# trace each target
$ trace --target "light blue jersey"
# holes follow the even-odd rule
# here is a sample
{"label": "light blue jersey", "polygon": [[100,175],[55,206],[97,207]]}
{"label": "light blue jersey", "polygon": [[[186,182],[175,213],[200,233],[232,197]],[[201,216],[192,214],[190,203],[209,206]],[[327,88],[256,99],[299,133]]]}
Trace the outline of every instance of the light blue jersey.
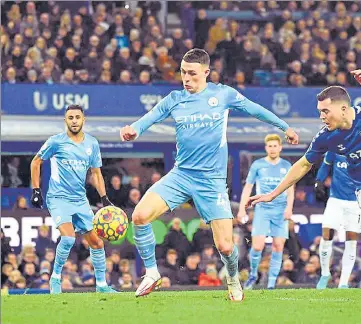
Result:
{"label": "light blue jersey", "polygon": [[323,164],[321,166],[317,174],[317,179],[323,182],[329,174],[332,167],[332,179],[330,191],[330,196],[338,199],[350,201],[356,201],[356,197],[355,193],[356,189],[356,186],[354,182],[350,177],[348,170],[348,166],[347,157],[331,152],[327,152],[324,158]]}
{"label": "light blue jersey", "polygon": [[206,88],[199,93],[192,94],[185,90],[179,91],[173,91],[159,102],[150,112],[131,125],[139,136],[152,125],[163,120],[168,117],[172,117],[175,121],[176,125],[176,133],[177,153],[175,166],[181,170],[185,171],[189,171],[201,177],[204,176],[215,178],[226,178],[228,156],[227,139],[226,134],[229,109],[234,109],[246,112],[259,119],[275,126],[284,131],[289,127],[285,122],[281,120],[275,115],[261,106],[251,101],[246,98],[236,90],[226,85],[218,84],[208,83]]}
{"label": "light blue jersey", "polygon": [[[277,164],[272,164],[265,159],[267,158],[262,158],[253,162],[249,171],[246,181],[246,183],[251,184],[256,184],[256,190],[257,194],[266,194],[273,191],[279,184],[283,179],[291,167],[291,163],[281,158]],[[261,207],[265,209],[270,209],[277,210],[283,212],[287,204],[287,192],[284,192],[276,198],[271,202],[257,204]]]}
{"label": "light blue jersey", "polygon": [[49,189],[47,195],[48,198],[61,198],[68,201],[82,201],[86,200],[86,193],[85,184],[87,172],[89,168],[98,168],[102,166],[101,156],[98,141],[92,136],[88,134],[84,134],[84,140],[80,143],[76,143],[69,138],[66,132],[51,136],[40,149],[38,155],[42,160],[46,160],[50,159],[51,165],[51,177],[49,183]]}

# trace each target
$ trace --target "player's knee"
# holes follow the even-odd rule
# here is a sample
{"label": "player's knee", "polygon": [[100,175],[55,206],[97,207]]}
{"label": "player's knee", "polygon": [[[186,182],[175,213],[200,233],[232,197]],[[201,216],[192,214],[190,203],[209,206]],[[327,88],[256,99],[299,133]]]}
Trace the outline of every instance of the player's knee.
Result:
{"label": "player's knee", "polygon": [[282,252],[284,247],[284,243],[278,242],[273,242],[272,245],[272,250],[276,252]]}
{"label": "player's knee", "polygon": [[135,209],[132,215],[132,221],[134,225],[145,225],[149,223],[149,219],[151,218],[151,214],[149,211],[145,210],[139,210]]}
{"label": "player's knee", "polygon": [[233,250],[233,244],[232,242],[222,241],[223,242],[218,242],[216,245],[217,248],[220,253],[227,256],[231,254]]}
{"label": "player's knee", "polygon": [[99,238],[95,238],[93,239],[88,242],[90,247],[93,249],[100,249],[104,248],[104,244],[102,240]]}

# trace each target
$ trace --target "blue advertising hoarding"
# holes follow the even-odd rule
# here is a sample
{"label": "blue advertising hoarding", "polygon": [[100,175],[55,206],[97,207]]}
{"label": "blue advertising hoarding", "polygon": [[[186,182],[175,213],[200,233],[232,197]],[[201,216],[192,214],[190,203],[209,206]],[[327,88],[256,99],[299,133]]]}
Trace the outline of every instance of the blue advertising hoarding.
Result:
{"label": "blue advertising hoarding", "polygon": [[[140,116],[150,110],[165,96],[173,90],[179,90],[181,86],[159,85],[144,86],[139,85],[52,85],[2,84],[2,112],[6,115],[45,115],[50,116],[63,115],[65,107],[70,104],[80,104],[85,108],[87,116],[116,116],[129,117]],[[243,95],[271,110],[279,116],[284,117],[317,118],[318,114],[316,108],[316,96],[323,88],[279,88],[251,87],[241,91]],[[361,105],[361,92],[359,88],[350,88],[349,91],[355,105]],[[232,112],[230,116],[247,116],[237,112]]]}

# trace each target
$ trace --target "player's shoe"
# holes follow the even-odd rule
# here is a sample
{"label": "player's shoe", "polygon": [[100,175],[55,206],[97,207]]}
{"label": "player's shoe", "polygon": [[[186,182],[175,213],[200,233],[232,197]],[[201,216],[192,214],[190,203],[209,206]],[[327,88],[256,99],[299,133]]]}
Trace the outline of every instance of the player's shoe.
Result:
{"label": "player's shoe", "polygon": [[329,275],[325,276],[321,276],[317,285],[316,288],[322,290],[322,289],[326,289],[328,284],[328,282],[331,276]]}
{"label": "player's shoe", "polygon": [[50,290],[50,294],[61,294],[62,292],[61,284],[61,280],[59,279],[54,278],[50,278],[49,282]]}
{"label": "player's shoe", "polygon": [[245,284],[245,290],[249,290],[253,289],[253,287],[255,284],[257,280],[257,277],[256,277],[252,275],[250,275],[246,283]]}
{"label": "player's shoe", "polygon": [[141,283],[136,291],[135,296],[138,297],[144,296],[150,294],[155,288],[155,290],[159,289],[162,281],[161,282],[161,277],[159,273],[157,275],[153,277],[149,275],[145,274],[147,275],[143,276],[143,279]]}
{"label": "player's shoe", "polygon": [[107,286],[96,286],[96,292],[101,293],[120,293],[109,286],[105,285]]}
{"label": "player's shoe", "polygon": [[349,286],[347,285],[340,285],[339,284],[338,289],[349,289]]}
{"label": "player's shoe", "polygon": [[244,299],[244,293],[237,274],[237,275],[233,277],[228,277],[227,275],[227,280],[226,278],[228,289],[228,296],[231,301],[240,302],[242,302]]}

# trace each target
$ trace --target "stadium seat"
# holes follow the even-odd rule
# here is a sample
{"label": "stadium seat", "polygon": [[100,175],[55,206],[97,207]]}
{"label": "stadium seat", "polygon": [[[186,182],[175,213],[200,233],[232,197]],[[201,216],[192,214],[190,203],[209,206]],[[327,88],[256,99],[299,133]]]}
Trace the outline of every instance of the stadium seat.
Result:
{"label": "stadium seat", "polygon": [[200,224],[200,219],[198,218],[194,218],[196,219],[192,219],[187,225],[187,231],[186,235],[189,241],[192,241],[193,237],[195,233],[198,229]]}

